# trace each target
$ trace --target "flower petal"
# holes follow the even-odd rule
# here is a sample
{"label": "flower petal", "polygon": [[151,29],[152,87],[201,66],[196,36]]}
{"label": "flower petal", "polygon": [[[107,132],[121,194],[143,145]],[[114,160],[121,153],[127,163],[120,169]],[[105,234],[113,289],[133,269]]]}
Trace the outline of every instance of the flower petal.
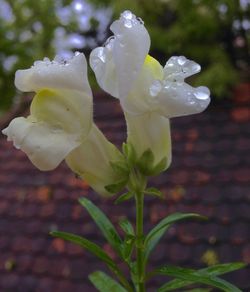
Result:
{"label": "flower petal", "polygon": [[88,135],[92,124],[92,105],[92,96],[87,95],[83,92],[72,90],[64,89],[66,90],[53,90],[45,89],[38,92],[34,98],[31,105],[31,116],[37,120],[47,123],[55,128],[58,128],[59,130],[63,130],[68,133],[76,134],[84,139],[84,137]]}
{"label": "flower petal", "polygon": [[[124,11],[121,15],[119,20],[114,21],[110,28],[114,35],[111,39],[109,39],[104,48],[98,48],[93,51],[90,56],[90,64],[96,75],[97,81],[102,88],[112,95],[121,99],[126,97],[132,88],[142,67],[149,50],[150,44],[150,38],[148,33],[141,20],[139,19],[129,11]],[[112,83],[109,79],[109,76],[114,76]]]}
{"label": "flower petal", "polygon": [[91,130],[88,136],[84,142],[77,148],[70,153],[66,158],[66,162],[71,169],[73,171],[85,179],[94,190],[100,194],[105,195],[110,195],[105,188],[106,185],[112,184],[118,180],[118,176],[112,168],[110,162],[115,162],[121,160],[121,155],[117,148],[113,144],[109,142],[99,129],[94,125],[93,125]]}
{"label": "flower petal", "polygon": [[203,86],[194,88],[184,82],[180,83],[176,82],[177,83],[170,83],[164,86],[161,91],[157,97],[159,104],[159,112],[163,115],[168,118],[176,117],[199,113],[206,109],[210,102],[210,92],[208,88]]}
{"label": "flower petal", "polygon": [[147,112],[153,111],[157,108],[157,104],[155,101],[153,90],[150,86],[157,80],[161,80],[163,77],[163,69],[159,62],[155,59],[148,54],[145,61],[133,88],[133,89],[126,98],[120,100],[123,110],[132,115],[136,115],[143,114]]}
{"label": "flower petal", "polygon": [[150,112],[139,116],[132,115],[125,113],[126,120],[127,122],[128,142],[132,143],[134,146],[138,156],[142,156],[143,152],[149,149],[153,152],[155,160],[155,164],[159,163],[163,158],[167,158],[166,168],[170,165],[172,156],[171,151],[171,142],[170,127],[169,120],[166,118],[161,116],[156,112]]}
{"label": "flower petal", "polygon": [[42,61],[36,61],[33,66],[29,69],[23,70],[17,70],[15,78],[15,84],[18,89],[24,92],[38,91],[44,88],[56,89],[60,88],[61,89],[72,89],[82,91],[91,96],[91,90],[88,82],[87,75],[87,65],[86,60],[84,54],[80,53],[76,53],[74,57],[68,61],[64,60],[59,60],[58,56],[51,62],[47,57]]}
{"label": "flower petal", "polygon": [[179,80],[183,81],[184,79],[197,73],[201,71],[201,66],[193,61],[190,60],[183,56],[172,56],[167,62],[164,68],[164,79],[167,80],[172,81]]}
{"label": "flower petal", "polygon": [[43,170],[51,170],[58,166],[61,161],[75,148],[81,143],[78,136],[73,134],[68,134],[61,130],[55,128],[49,124],[42,122],[36,121],[31,117],[27,118],[19,117],[12,120],[8,127],[1,132],[8,136],[8,141],[13,141],[14,146],[19,149],[25,152],[31,161],[38,169]]}
{"label": "flower petal", "polygon": [[90,55],[90,65],[95,74],[98,83],[101,88],[108,93],[114,97],[119,98],[118,85],[116,70],[112,54],[112,52],[108,46],[104,47],[99,47],[93,50]]}

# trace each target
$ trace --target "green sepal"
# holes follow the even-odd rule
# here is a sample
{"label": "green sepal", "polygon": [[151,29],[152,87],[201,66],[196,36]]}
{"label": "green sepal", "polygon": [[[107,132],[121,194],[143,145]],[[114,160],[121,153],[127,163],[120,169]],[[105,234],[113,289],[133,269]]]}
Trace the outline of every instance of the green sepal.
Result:
{"label": "green sepal", "polygon": [[133,226],[127,218],[122,218],[119,222],[119,224],[121,228],[125,233],[126,235],[130,235],[135,236],[134,226],[133,228]]}
{"label": "green sepal", "polygon": [[119,204],[132,198],[133,196],[134,195],[130,192],[127,192],[121,195],[116,199],[114,203],[117,204]]}
{"label": "green sepal", "polygon": [[115,194],[123,190],[127,184],[128,182],[128,177],[126,177],[126,178],[114,184],[106,185],[105,188],[107,191],[113,194]]}
{"label": "green sepal", "polygon": [[143,152],[143,153],[136,163],[137,167],[142,174],[148,176],[152,173],[153,168],[154,164],[154,155],[151,149],[147,149],[147,150]]}
{"label": "green sepal", "polygon": [[96,289],[101,292],[126,292],[127,290],[116,281],[108,275],[101,271],[96,271],[89,275],[89,279]]}
{"label": "green sepal", "polygon": [[134,146],[130,143],[123,143],[122,146],[122,150],[130,167],[134,166],[136,163],[137,156],[136,153]]}
{"label": "green sepal", "polygon": [[101,231],[102,232],[104,236],[110,244],[118,253],[120,256],[122,253],[122,241],[116,230],[114,226],[111,222],[102,211],[89,200],[86,198],[80,198],[79,201],[82,206],[86,209]]}
{"label": "green sepal", "polygon": [[164,196],[162,192],[156,188],[152,187],[148,188],[144,191],[145,194],[150,195],[156,196],[160,198],[164,198],[162,197]]}
{"label": "green sepal", "polygon": [[[221,275],[237,270],[244,268],[246,265],[245,263],[237,262],[233,263],[219,264],[205,268],[198,270],[199,272],[203,272],[208,274],[210,275],[217,276]],[[170,291],[182,288],[189,285],[192,285],[194,282],[186,280],[176,279],[174,279],[161,286],[159,289],[160,292]]]}
{"label": "green sepal", "polygon": [[118,175],[122,177],[128,177],[129,175],[129,169],[127,164],[126,161],[120,161],[112,162],[111,160],[110,165],[112,168],[117,174]]}
{"label": "green sepal", "polygon": [[160,160],[161,161],[157,163],[153,168],[150,174],[151,176],[155,176],[160,174],[161,173],[165,170],[167,165],[168,159],[169,158],[165,157],[164,158]]}
{"label": "green sepal", "polygon": [[[232,284],[223,279],[219,278],[214,275],[210,275],[210,274],[203,271],[195,270],[191,269],[172,266],[165,266],[163,267],[155,270],[155,274],[164,275],[177,278],[182,280],[191,281],[192,283],[196,283],[203,284],[215,287],[221,289],[222,291],[233,292],[242,292],[242,291]],[[161,288],[159,288],[158,291],[159,292],[169,291],[168,290],[164,290]]]}
{"label": "green sepal", "polygon": [[80,246],[87,250],[98,258],[104,262],[113,270],[118,270],[117,266],[107,253],[103,251],[103,249],[94,243],[80,236],[73,234],[65,232],[55,231],[53,231],[49,234],[55,237],[61,238],[67,241],[71,242]]}
{"label": "green sepal", "polygon": [[170,225],[178,221],[191,218],[194,219],[207,219],[207,218],[198,214],[192,213],[174,213],[161,220],[147,235],[144,242],[144,250],[145,248],[144,258],[145,262],[147,261],[148,257],[151,252],[155,247],[168,228],[170,227]]}

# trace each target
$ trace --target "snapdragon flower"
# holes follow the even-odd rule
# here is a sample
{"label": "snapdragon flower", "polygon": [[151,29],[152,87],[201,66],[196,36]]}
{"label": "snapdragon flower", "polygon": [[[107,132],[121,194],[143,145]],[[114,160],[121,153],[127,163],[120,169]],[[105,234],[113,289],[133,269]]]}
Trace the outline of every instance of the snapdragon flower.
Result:
{"label": "snapdragon flower", "polygon": [[[12,120],[7,128],[2,131],[7,136],[9,141],[13,141],[15,147],[25,152],[33,164],[39,169],[45,171],[54,169],[65,159],[71,169],[80,176],[84,178],[92,187],[100,193],[108,195],[105,186],[112,183],[118,177],[112,169],[110,165],[110,160],[115,161],[119,160],[121,155],[114,145],[107,140],[93,122],[93,102],[91,89],[88,82],[87,73],[87,63],[85,57],[82,53],[76,53],[72,59],[68,60],[63,60],[57,57],[51,62],[47,57],[42,61],[36,61],[31,68],[24,70],[17,70],[15,78],[15,84],[18,89],[25,92],[35,91],[36,93],[32,101],[30,109],[30,114],[27,118],[19,117]],[[91,156],[91,164],[89,160]]]}
{"label": "snapdragon flower", "polygon": [[132,143],[139,155],[149,148],[153,152],[156,162],[158,162],[165,157],[167,158],[165,168],[171,163],[171,144],[169,122],[169,118],[198,113],[204,110],[208,105],[210,101],[208,88],[203,86],[194,88],[185,82],[185,78],[190,76],[199,72],[201,68],[197,63],[189,60],[183,56],[175,56],[170,58],[163,68],[158,61],[149,55],[150,41],[149,35],[141,19],[138,18],[129,11],[124,11],[121,15],[119,20],[114,21],[110,28],[114,35],[106,43],[103,47],[99,47],[93,50],[90,57],[90,64],[96,76],[99,85],[107,92],[111,95],[119,99],[125,114],[128,130],[128,141]]}

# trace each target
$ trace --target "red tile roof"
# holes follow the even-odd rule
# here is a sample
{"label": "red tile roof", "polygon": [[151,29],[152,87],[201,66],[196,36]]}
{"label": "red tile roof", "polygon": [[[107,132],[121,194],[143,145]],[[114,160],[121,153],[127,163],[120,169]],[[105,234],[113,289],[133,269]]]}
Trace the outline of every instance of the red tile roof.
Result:
{"label": "red tile roof", "polygon": [[[203,114],[179,118],[172,120],[173,153],[173,162],[169,170],[160,176],[152,180],[152,184],[158,186],[165,194],[165,201],[147,197],[145,209],[145,229],[149,230],[155,223],[168,214],[176,211],[201,213],[209,217],[209,222],[188,222],[173,226],[153,254],[151,262],[152,267],[166,263],[180,265],[202,267],[205,262],[218,260],[219,262],[240,261],[250,263],[250,182],[249,156],[250,144],[250,103],[246,100],[238,105],[228,101],[212,106]],[[110,216],[115,225],[121,216],[128,215],[132,221],[135,217],[132,201],[115,207],[112,200],[101,198],[92,191],[85,182],[78,180],[67,168],[64,164],[52,172],[40,172],[30,163],[24,153],[13,148],[14,147],[1,136],[0,144],[0,291],[34,291],[47,292],[58,291],[63,292],[94,291],[86,276],[91,272],[105,267],[85,251],[73,245],[49,236],[49,231],[57,229],[79,234],[97,242],[114,257],[109,247],[102,238],[100,233],[85,211],[77,202],[78,197],[87,196]],[[118,145],[125,139],[126,130],[122,114],[116,100],[100,95],[95,101],[95,118],[99,126],[112,141]],[[225,278],[235,283],[245,291],[250,291],[250,268],[227,275]],[[149,291],[154,291],[162,277],[151,282]]]}

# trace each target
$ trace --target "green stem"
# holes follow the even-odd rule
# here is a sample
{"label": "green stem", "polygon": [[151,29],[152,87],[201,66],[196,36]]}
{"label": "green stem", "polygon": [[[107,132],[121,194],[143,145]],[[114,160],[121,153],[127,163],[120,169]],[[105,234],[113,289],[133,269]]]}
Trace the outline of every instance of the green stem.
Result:
{"label": "green stem", "polygon": [[138,292],[144,292],[145,290],[145,273],[143,257],[143,239],[144,235],[143,228],[143,214],[144,200],[144,196],[143,192],[137,192],[135,197],[136,203],[136,255],[137,259],[136,262],[137,266],[138,284]]}

